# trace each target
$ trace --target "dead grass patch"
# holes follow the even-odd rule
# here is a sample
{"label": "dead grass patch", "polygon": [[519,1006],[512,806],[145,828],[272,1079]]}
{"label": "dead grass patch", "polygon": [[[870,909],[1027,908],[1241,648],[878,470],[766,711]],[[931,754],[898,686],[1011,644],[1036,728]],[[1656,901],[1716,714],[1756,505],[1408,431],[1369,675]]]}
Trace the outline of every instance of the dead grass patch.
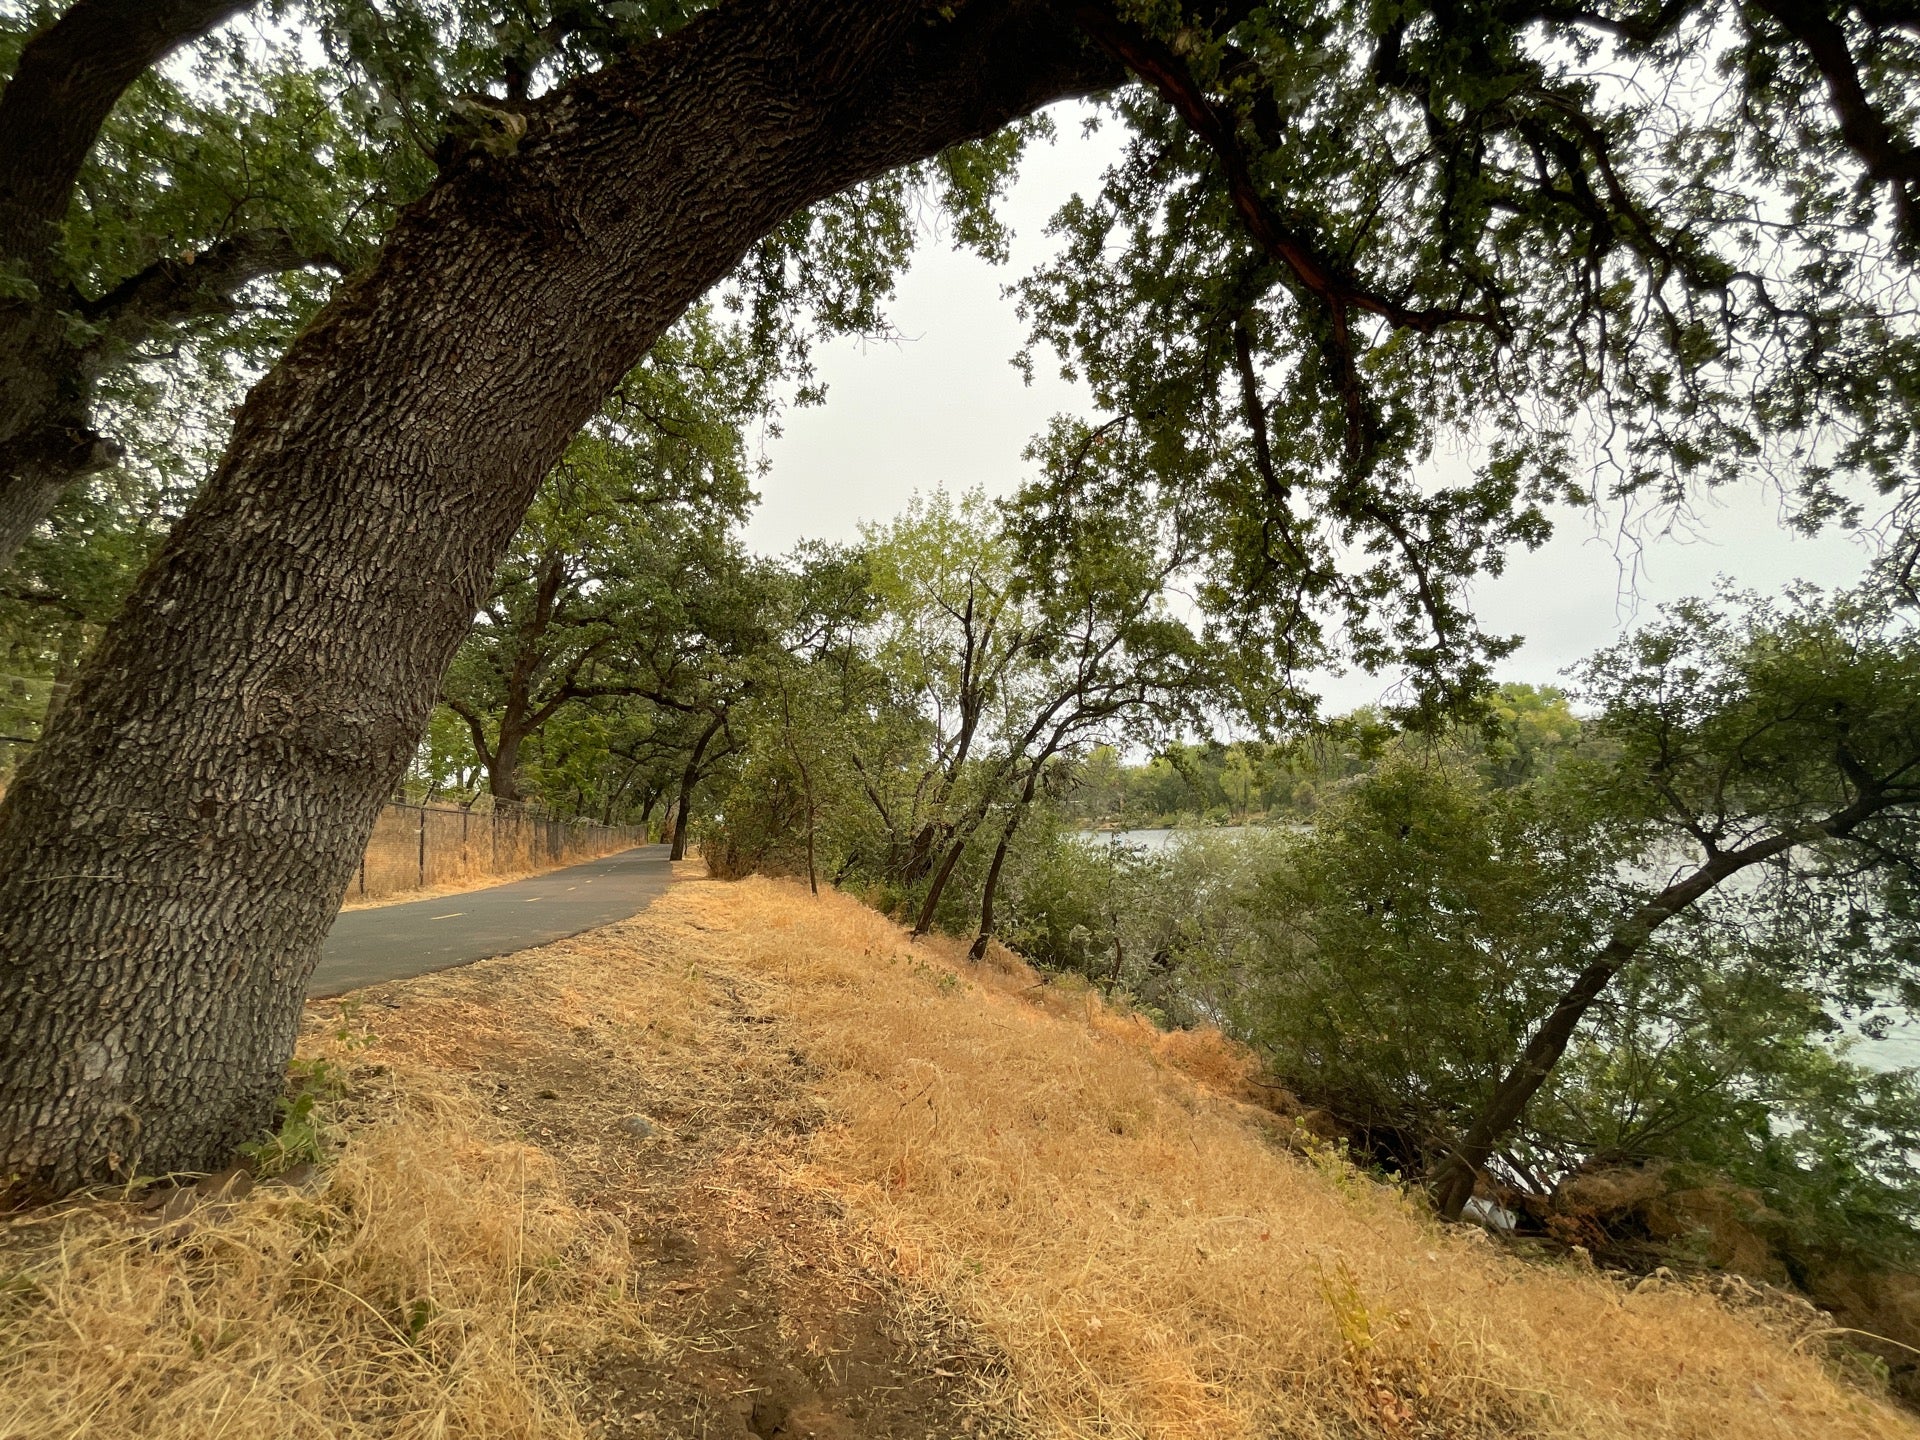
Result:
{"label": "dead grass patch", "polygon": [[[938,1299],[901,1285],[865,1228],[834,1196],[794,1180],[791,1162],[829,1118],[820,1098],[821,1067],[798,1045],[775,982],[741,971],[710,947],[704,920],[656,917],[657,905],[631,922],[532,952],[375,989],[354,997],[380,1038],[369,1053],[468,1077],[491,1121],[535,1143],[561,1167],[575,1204],[617,1224],[630,1240],[639,1342],[611,1332],[572,1358],[576,1403],[586,1423],[610,1440],[771,1435],[839,1440],[1007,1434],[1018,1428],[1002,1404],[1006,1369]],[[332,1006],[315,1006],[317,1028],[334,1023]]]}
{"label": "dead grass patch", "polygon": [[0,1269],[0,1436],[313,1437],[569,1437],[583,1434],[553,1359],[633,1322],[618,1284],[628,1265],[625,1235],[570,1205],[550,1159],[529,1146],[491,1139],[473,1100],[424,1076],[361,1069],[358,1104],[376,1109],[312,1190],[267,1183],[230,1204],[209,1204],[178,1219],[108,1199],[26,1216],[9,1227]]}
{"label": "dead grass patch", "polygon": [[814,1067],[767,1004],[769,986],[687,946],[688,929],[634,924],[584,949],[566,943],[310,1005],[302,1056],[352,1063],[353,1094],[332,1109],[339,1147],[319,1194],[271,1183],[183,1214],[108,1201],[23,1217],[1,1240],[0,1389],[0,1437],[390,1436],[890,1440],[1014,1433],[993,1402],[1004,1372],[937,1299],[902,1287],[861,1225],[829,1195],[790,1183],[784,1166],[823,1119]]}
{"label": "dead grass patch", "polygon": [[1913,1437],[1920,1425],[1833,1378],[1818,1361],[1702,1294],[1663,1286],[1631,1292],[1605,1276],[1519,1263],[1476,1236],[1439,1227],[1413,1202],[1328,1155],[1303,1160],[1283,1146],[1274,1121],[1236,1099],[1248,1076],[1216,1038],[1165,1036],[1082,995],[1041,986],[1008,956],[974,974],[950,944],[908,945],[898,927],[843,896],[810,897],[791,883],[682,886],[652,917],[700,929],[705,950],[776,988],[818,1063],[832,1124],[795,1163],[796,1173],[868,1220],[906,1281],[944,1299],[1006,1356],[1021,1407],[1043,1434],[1132,1436]]}
{"label": "dead grass patch", "polygon": [[0,1241],[0,1437],[416,1436],[920,1440],[924,1437],[1566,1437],[1834,1437],[1915,1440],[1920,1425],[1835,1377],[1778,1317],[1667,1284],[1632,1290],[1595,1273],[1522,1264],[1474,1233],[1451,1231],[1260,1106],[1247,1058],[1214,1035],[1160,1033],[1084,991],[1044,984],[1002,951],[976,972],[947,943],[909,945],[900,929],[852,900],[777,882],[679,885],[634,921],[541,949],[313,1005],[304,1053],[341,1055],[341,1032],[368,1029],[325,1188],[267,1185],[178,1217],[105,1202],[24,1217]]}

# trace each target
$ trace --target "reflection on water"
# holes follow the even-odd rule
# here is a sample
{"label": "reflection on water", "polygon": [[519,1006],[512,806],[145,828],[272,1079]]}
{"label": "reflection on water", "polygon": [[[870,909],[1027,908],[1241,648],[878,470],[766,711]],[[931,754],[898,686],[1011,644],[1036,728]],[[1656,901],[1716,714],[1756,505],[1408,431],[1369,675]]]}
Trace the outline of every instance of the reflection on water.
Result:
{"label": "reflection on water", "polygon": [[1189,837],[1235,835],[1251,830],[1270,828],[1262,826],[1224,826],[1180,829],[1168,828],[1077,832],[1082,839],[1091,844],[1101,845],[1114,844],[1140,847],[1151,852],[1166,849]]}
{"label": "reflection on water", "polygon": [[1886,1039],[1878,1041],[1862,1040],[1851,1052],[1849,1058],[1866,1067],[1879,1070],[1914,1067],[1920,1067],[1920,1022],[1910,1021],[1891,1029]]}

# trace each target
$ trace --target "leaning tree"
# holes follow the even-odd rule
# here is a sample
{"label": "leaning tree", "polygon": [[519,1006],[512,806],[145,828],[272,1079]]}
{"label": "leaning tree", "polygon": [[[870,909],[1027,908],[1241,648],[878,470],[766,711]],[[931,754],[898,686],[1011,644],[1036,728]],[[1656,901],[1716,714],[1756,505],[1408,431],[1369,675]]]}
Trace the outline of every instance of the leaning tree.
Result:
{"label": "leaning tree", "polygon": [[[948,178],[990,189],[1009,125],[1064,97],[1103,93],[1133,139],[1099,193],[1063,209],[1064,256],[1023,292],[1034,326],[1177,483],[1168,499],[1206,524],[1201,597],[1244,642],[1297,660],[1340,647],[1364,660],[1404,659],[1436,697],[1470,691],[1505,642],[1474,630],[1466,584],[1545,532],[1545,505],[1587,486],[1586,437],[1618,486],[1683,488],[1760,464],[1792,468],[1811,519],[1845,506],[1856,477],[1896,486],[1913,472],[1915,359],[1907,269],[1920,167],[1911,135],[1916,16],[1907,3],[1361,4],[1348,0],[732,0],[714,7],[533,5],[507,25],[462,0],[320,0],[284,16],[342,37],[337,63],[361,68],[385,118],[432,148],[433,178],[247,396],[228,447],[0,807],[0,1172],[35,1189],[219,1161],[269,1113],[309,969],[378,807],[411,756],[442,677],[536,488],[579,428],[686,307],[830,197],[946,152]],[[87,48],[31,71],[26,47],[0,104],[8,134],[59,134],[69,172],[114,85],[233,7],[75,0],[44,36],[123,29],[148,38],[103,80]],[[1444,485],[1425,468],[1438,425],[1486,426],[1484,464]],[[0,176],[0,226],[47,225],[58,173]],[[34,324],[32,306],[86,318],[8,261],[3,319]],[[819,245],[855,254],[866,239],[850,220],[784,252],[802,270]],[[0,415],[29,404],[34,375],[0,373]],[[493,69],[469,94],[428,81]],[[0,171],[39,173],[10,147]]]}

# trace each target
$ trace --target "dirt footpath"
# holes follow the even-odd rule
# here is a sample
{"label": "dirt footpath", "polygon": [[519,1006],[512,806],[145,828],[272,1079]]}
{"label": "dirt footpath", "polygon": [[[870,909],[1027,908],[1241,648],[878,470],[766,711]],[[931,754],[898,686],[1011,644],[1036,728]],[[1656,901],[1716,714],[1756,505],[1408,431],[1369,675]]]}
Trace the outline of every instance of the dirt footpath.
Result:
{"label": "dirt footpath", "polygon": [[[797,1187],[783,1165],[824,1117],[812,1084],[819,1072],[751,978],[688,960],[701,952],[698,918],[640,916],[630,923],[531,952],[367,990],[308,1008],[312,1039],[363,1027],[375,1037],[357,1066],[428,1064],[465,1078],[507,1138],[532,1144],[555,1159],[578,1206],[620,1220],[632,1244],[631,1292],[641,1303],[645,1327],[577,1362],[573,1379],[581,1422],[609,1440],[673,1437],[911,1440],[1014,1432],[1014,1418],[995,1403],[998,1367],[950,1316],[908,1296],[876,1252],[858,1238],[832,1197]],[[618,968],[593,963],[611,947],[619,952]]]}

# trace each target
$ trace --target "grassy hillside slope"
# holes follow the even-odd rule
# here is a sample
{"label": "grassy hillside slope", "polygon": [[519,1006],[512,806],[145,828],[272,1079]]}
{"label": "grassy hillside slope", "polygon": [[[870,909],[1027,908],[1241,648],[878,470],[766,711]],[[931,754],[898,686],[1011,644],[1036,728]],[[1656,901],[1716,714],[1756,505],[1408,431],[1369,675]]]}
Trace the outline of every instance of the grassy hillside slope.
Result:
{"label": "grassy hillside slope", "polygon": [[[978,972],[846,898],[760,880],[685,883],[637,920],[548,948],[315,1006],[304,1047],[330,1160],[249,1189],[242,1178],[14,1218],[0,1243],[0,1436],[657,1436],[1918,1437],[1920,1425],[1835,1373],[1809,1313],[1516,1261],[1473,1232],[1448,1231],[1253,1103],[1244,1062],[1214,1036],[1165,1035],[1000,959]],[[296,1113],[280,1163],[298,1159],[306,1135]]]}

